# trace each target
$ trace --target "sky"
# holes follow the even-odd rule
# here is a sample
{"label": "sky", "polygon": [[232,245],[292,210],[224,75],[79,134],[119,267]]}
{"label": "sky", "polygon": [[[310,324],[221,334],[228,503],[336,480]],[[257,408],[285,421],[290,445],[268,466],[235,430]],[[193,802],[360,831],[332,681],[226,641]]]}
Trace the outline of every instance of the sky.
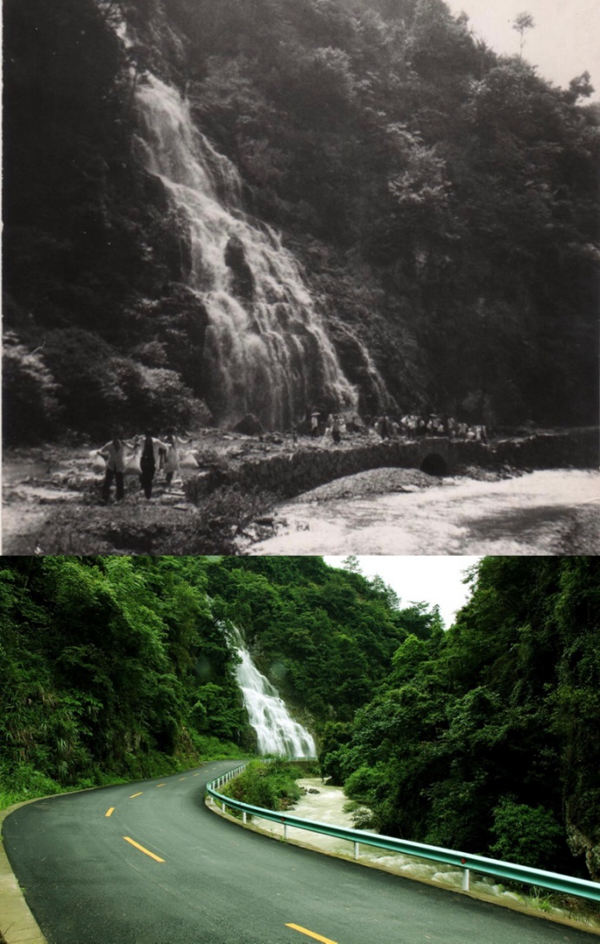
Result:
{"label": "sky", "polygon": [[532,15],[535,26],[525,34],[524,58],[531,64],[537,66],[539,76],[566,88],[570,80],[587,70],[591,76],[592,84],[596,90],[595,99],[600,99],[600,0],[445,0],[455,16],[463,12],[468,15],[471,30],[498,53],[512,55],[519,54],[519,35],[512,27],[515,17],[523,11]]}
{"label": "sky", "polygon": [[[482,558],[473,556],[363,556],[357,555],[362,573],[369,578],[379,575],[396,593],[400,598],[402,606],[407,606],[414,602],[425,602],[432,605],[438,605],[446,627],[452,624],[456,612],[467,600],[470,595],[469,587],[462,583],[466,570]],[[341,567],[345,558],[337,556],[327,556],[323,558],[330,566]]]}

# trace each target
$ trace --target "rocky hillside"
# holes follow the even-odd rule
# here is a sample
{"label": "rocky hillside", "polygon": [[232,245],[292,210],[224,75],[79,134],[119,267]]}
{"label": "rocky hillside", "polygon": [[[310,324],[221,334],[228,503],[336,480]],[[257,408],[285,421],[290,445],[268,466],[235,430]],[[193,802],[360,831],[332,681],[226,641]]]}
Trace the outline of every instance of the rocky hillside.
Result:
{"label": "rocky hillside", "polygon": [[[585,423],[596,420],[596,329],[599,208],[596,171],[600,148],[597,108],[586,103],[592,88],[585,72],[562,90],[542,80],[524,59],[498,56],[472,35],[465,17],[454,18],[441,0],[130,0],[5,1],[5,438],[11,443],[59,436],[66,430],[104,436],[115,421],[128,430],[223,419],[234,376],[221,383],[207,292],[196,278],[190,223],[140,147],[139,93],[153,76],[184,99],[195,126],[240,173],[239,208],[261,229],[266,224],[282,233],[284,247],[293,252],[347,383],[356,387],[361,413],[439,411],[489,425]],[[229,241],[230,292],[250,327],[244,357],[262,314],[252,288],[257,270]],[[330,409],[344,405],[316,371],[304,373],[311,356],[305,346],[299,363],[287,367],[304,378],[284,422],[301,419],[301,397]],[[272,361],[266,360],[261,387],[268,388]],[[279,316],[281,336],[289,334],[289,319]]]}

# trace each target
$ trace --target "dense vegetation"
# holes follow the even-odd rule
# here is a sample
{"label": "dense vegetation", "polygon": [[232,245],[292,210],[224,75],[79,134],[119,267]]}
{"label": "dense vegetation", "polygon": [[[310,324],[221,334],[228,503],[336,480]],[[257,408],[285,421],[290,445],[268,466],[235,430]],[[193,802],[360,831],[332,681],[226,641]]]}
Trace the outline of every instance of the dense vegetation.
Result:
{"label": "dense vegetation", "polygon": [[471,598],[447,633],[426,638],[410,635],[393,655],[393,670],[370,702],[358,710],[351,725],[331,727],[322,744],[323,770],[345,784],[347,794],[372,806],[382,832],[569,872],[578,868],[600,879],[600,743],[596,735],[600,721],[600,559],[583,557],[549,558],[486,558],[478,567]]}
{"label": "dense vegetation", "polygon": [[[490,424],[593,422],[597,416],[596,346],[599,134],[597,107],[584,103],[592,88],[585,72],[562,90],[545,81],[519,56],[499,57],[471,34],[466,17],[453,17],[442,0],[93,0],[5,0],[5,76],[5,437],[15,443],[55,434],[60,428],[106,436],[107,418],[134,427],[205,421],[207,392],[200,369],[207,315],[200,299],[186,287],[187,233],[173,216],[164,189],[136,159],[134,90],[149,68],[190,96],[196,121],[241,170],[247,209],[279,227],[306,266],[348,377],[361,386],[363,408],[376,409],[376,393],[359,353],[359,341],[366,343],[400,411],[435,409]],[[136,32],[137,44],[126,50],[113,27],[123,15]]]}
{"label": "dense vegetation", "polygon": [[[368,804],[383,832],[600,878],[600,741],[600,558],[485,558],[472,574],[472,595],[451,628],[444,632],[437,610],[421,604],[404,607],[379,578],[368,580],[348,564],[343,570],[328,567],[321,558],[143,557],[52,558],[2,558],[0,586],[0,800],[164,772],[211,757],[252,755],[255,742],[234,676],[234,663],[222,630],[229,620],[242,630],[257,663],[285,697],[297,717],[318,736],[322,774],[342,784],[353,801]],[[293,794],[286,767],[273,767],[274,783],[260,773],[247,779],[264,797]]]}
{"label": "dense vegetation", "polygon": [[253,751],[255,742],[234,676],[233,657],[226,645],[222,624],[232,619],[247,635],[275,683],[290,692],[314,730],[328,718],[347,718],[384,675],[393,651],[405,636],[399,612],[390,612],[385,588],[354,573],[332,570],[319,559],[60,557],[2,558],[0,590],[0,791],[8,798],[121,776],[133,778],[216,755],[235,756]]}
{"label": "dense vegetation", "polygon": [[288,809],[301,798],[301,790],[297,782],[298,777],[307,775],[304,768],[279,759],[275,759],[270,762],[255,760],[251,761],[242,773],[220,788],[220,792],[253,805],[273,810],[283,810]]}

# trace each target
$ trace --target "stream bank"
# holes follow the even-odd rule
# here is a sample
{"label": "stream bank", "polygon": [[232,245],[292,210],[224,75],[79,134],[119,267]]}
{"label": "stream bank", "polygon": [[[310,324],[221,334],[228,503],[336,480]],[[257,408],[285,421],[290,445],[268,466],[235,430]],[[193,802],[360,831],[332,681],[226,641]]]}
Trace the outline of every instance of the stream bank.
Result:
{"label": "stream bank", "polygon": [[[405,878],[440,887],[522,912],[600,935],[600,919],[586,904],[577,899],[560,900],[557,894],[552,901],[547,893],[537,897],[533,892],[529,895],[507,888],[490,877],[472,873],[469,892],[462,891],[463,870],[398,853],[394,855],[362,844],[358,861],[363,866],[380,869]],[[318,777],[305,777],[297,781],[304,793],[290,812],[304,819],[355,829],[352,814],[345,809],[348,801],[342,788],[325,783]],[[348,841],[288,826],[286,841],[336,857],[353,860],[353,847]],[[283,826],[270,820],[251,817],[245,827],[283,841]],[[206,803],[213,811],[241,826],[241,820],[224,811],[208,796]]]}
{"label": "stream bank", "polygon": [[270,434],[258,438],[207,427],[194,433],[193,459],[189,455],[179,478],[168,488],[159,474],[151,502],[143,499],[137,475],[126,476],[125,501],[104,506],[99,499],[103,470],[95,465],[90,442],[75,446],[50,444],[33,448],[5,450],[3,464],[3,552],[16,554],[261,553],[257,544],[273,536],[279,524],[271,512],[277,501],[325,484],[343,483],[346,504],[364,495],[423,490],[439,485],[441,478],[419,469],[428,456],[437,455],[448,469],[458,466],[470,480],[495,480],[513,476],[528,468],[547,468],[558,465],[597,468],[597,430],[554,430],[494,441],[490,444],[434,437],[417,440],[393,439],[384,441],[372,430],[357,431],[337,445],[323,438]]}

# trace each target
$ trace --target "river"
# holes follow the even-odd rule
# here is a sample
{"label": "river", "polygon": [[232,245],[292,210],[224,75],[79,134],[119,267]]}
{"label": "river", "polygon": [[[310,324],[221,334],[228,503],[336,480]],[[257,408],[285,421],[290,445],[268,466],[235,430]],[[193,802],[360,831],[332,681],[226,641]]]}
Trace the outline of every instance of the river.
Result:
{"label": "river", "polygon": [[522,555],[541,554],[594,554],[600,552],[600,472],[593,470],[557,469],[538,471],[496,481],[480,481],[464,476],[447,477],[431,487],[372,495],[363,493],[361,485],[371,473],[361,473],[338,482],[329,494],[321,488],[277,507],[275,520],[276,534],[254,545],[249,552],[257,555],[296,554],[395,554],[399,555],[498,554]]}

